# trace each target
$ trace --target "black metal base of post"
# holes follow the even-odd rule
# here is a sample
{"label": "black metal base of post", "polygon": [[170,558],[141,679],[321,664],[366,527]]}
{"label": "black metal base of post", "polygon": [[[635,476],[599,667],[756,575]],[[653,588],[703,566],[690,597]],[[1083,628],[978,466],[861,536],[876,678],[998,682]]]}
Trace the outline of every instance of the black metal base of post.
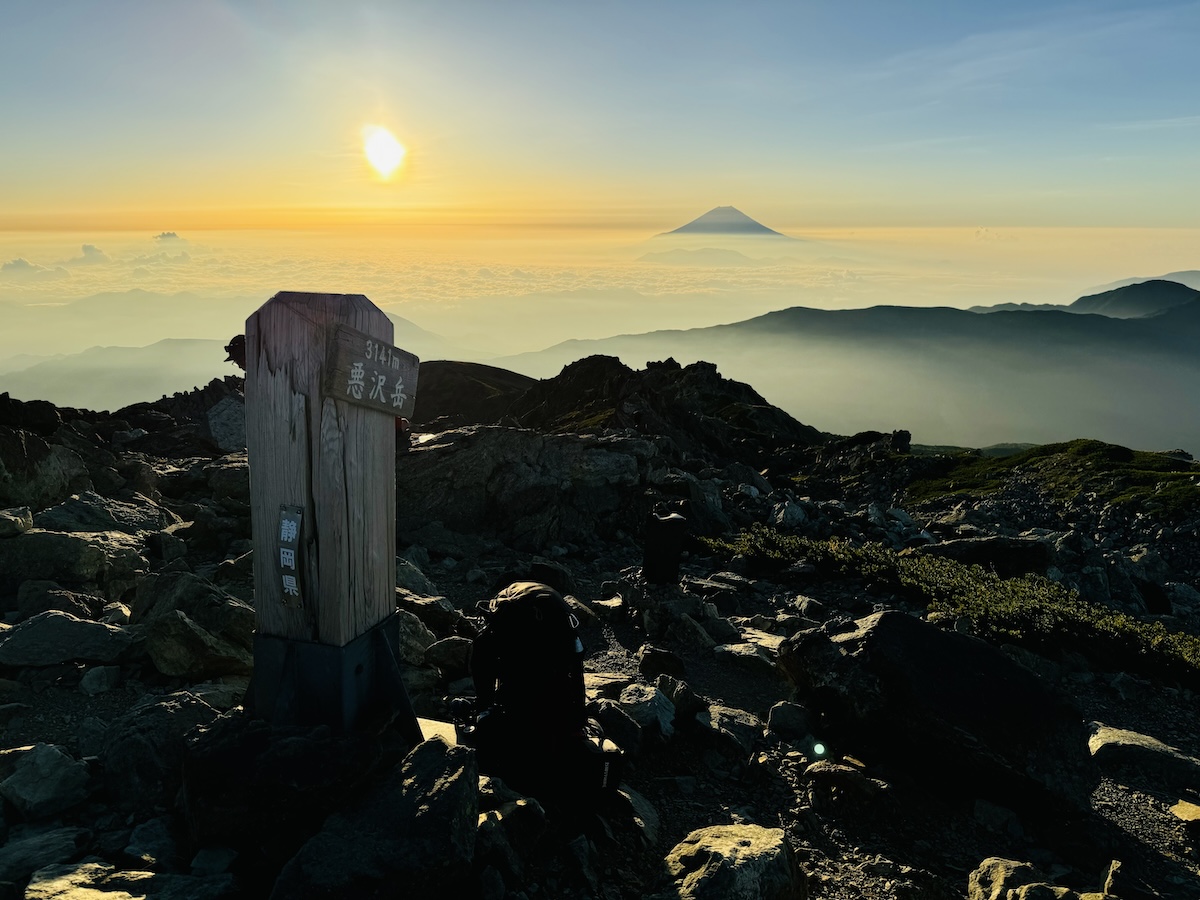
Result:
{"label": "black metal base of post", "polygon": [[252,716],[269,721],[273,725],[328,725],[336,735],[356,730],[369,717],[385,711],[395,713],[397,725],[406,739],[418,744],[423,737],[400,674],[398,659],[398,616],[393,614],[343,647],[267,635],[254,635],[254,670],[244,706]]}

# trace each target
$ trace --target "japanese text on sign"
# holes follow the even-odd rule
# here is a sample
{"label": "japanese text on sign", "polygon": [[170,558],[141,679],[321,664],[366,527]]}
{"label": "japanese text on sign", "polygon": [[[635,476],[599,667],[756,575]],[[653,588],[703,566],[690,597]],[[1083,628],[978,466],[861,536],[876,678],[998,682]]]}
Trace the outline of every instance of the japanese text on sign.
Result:
{"label": "japanese text on sign", "polygon": [[414,355],[389,345],[345,325],[339,325],[332,334],[326,366],[326,394],[398,416],[410,416],[413,409],[419,361]]}
{"label": "japanese text on sign", "polygon": [[276,562],[279,575],[283,604],[290,606],[298,606],[302,604],[298,567],[299,542],[303,516],[303,508],[298,506],[280,505],[277,557]]}

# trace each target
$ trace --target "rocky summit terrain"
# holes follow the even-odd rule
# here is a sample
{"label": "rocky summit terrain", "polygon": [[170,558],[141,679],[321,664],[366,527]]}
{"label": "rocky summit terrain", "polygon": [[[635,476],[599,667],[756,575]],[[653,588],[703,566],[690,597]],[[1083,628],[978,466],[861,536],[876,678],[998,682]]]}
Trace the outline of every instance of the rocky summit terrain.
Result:
{"label": "rocky summit terrain", "polygon": [[[0,898],[468,897],[499,898],[1122,898],[1200,898],[1200,467],[1184,451],[1140,452],[1084,439],[1000,456],[915,446],[906,432],[832,436],[797,422],[708,364],[653,363],[640,372],[596,356],[538,383],[482,366],[424,368],[412,447],[397,454],[397,599],[403,679],[418,715],[445,720],[448,698],[469,694],[468,659],[475,604],[515,577],[547,582],[569,596],[585,647],[589,712],[625,753],[621,791],[588,817],[550,808],[479,772],[473,751],[435,736],[413,747],[388,720],[344,736],[319,728],[271,728],[241,706],[253,665],[254,591],[241,382],[235,379],[108,414],[0,397]],[[649,585],[640,572],[647,516],[680,511],[690,525],[678,583]]]}

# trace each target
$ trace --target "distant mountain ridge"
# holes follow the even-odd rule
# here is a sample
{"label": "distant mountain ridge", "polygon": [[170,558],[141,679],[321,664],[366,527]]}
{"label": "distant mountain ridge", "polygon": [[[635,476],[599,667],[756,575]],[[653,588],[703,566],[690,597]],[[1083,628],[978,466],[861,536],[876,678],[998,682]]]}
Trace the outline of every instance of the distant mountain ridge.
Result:
{"label": "distant mountain ridge", "polygon": [[1188,302],[1150,316],[1127,319],[1062,311],[977,313],[953,308],[879,307],[851,310],[822,310],[796,306],[730,325],[567,342],[537,353],[498,359],[492,363],[536,377],[548,377],[573,360],[594,354],[616,355],[630,364],[673,357],[683,363],[701,359],[715,362],[724,376],[753,384],[769,402],[824,431],[846,435],[868,429],[908,429],[917,443],[974,446],[1013,442],[1048,443],[1083,435],[1144,449],[1200,448],[1200,302]]}
{"label": "distant mountain ridge", "polygon": [[768,236],[791,239],[786,236],[758,222],[732,206],[721,206],[712,209],[686,224],[663,234],[668,235],[713,234],[744,236]]}
{"label": "distant mountain ridge", "polygon": [[1099,293],[1081,297],[1070,304],[1005,303],[996,305],[971,307],[969,311],[977,313],[1018,312],[1041,312],[1058,311],[1076,314],[1093,314],[1116,318],[1136,318],[1156,315],[1175,307],[1200,300],[1200,291],[1175,281],[1164,279],[1153,279],[1133,283]]}

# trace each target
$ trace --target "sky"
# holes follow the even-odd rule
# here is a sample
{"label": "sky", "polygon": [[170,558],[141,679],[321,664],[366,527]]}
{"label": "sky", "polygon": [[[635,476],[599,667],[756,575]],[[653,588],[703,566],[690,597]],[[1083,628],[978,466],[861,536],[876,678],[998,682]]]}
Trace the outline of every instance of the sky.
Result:
{"label": "sky", "polygon": [[[0,226],[9,232],[416,227],[425,234],[465,227],[667,230],[715,205],[733,204],[780,230],[857,227],[1048,227],[1187,228],[1200,226],[1200,91],[1195,90],[1194,49],[1200,38],[1200,4],[1191,2],[967,3],[944,0],[840,2],[388,2],[32,2],[8,0],[0,40]],[[385,181],[366,163],[361,146],[364,125],[388,127],[409,151],[397,172]]]}

